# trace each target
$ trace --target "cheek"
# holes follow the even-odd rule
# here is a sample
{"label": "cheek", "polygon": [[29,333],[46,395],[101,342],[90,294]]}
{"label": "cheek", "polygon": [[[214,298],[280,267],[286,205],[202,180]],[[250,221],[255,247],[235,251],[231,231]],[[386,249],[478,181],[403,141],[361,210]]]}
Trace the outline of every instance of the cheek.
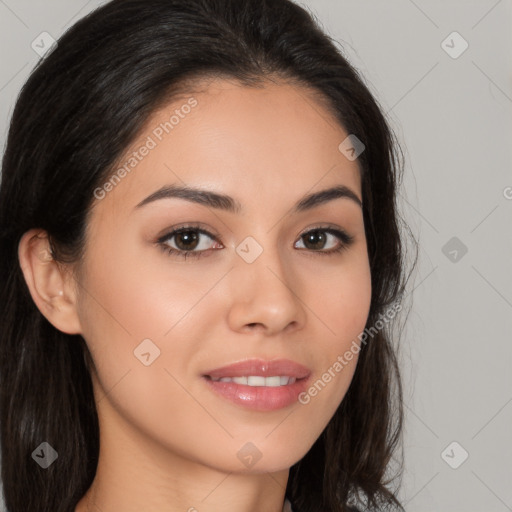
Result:
{"label": "cheek", "polygon": [[[88,290],[82,296],[79,309],[83,332],[96,367],[94,378],[100,417],[110,419],[120,417],[164,443],[177,438],[177,445],[189,446],[199,435],[201,422],[191,422],[190,418],[202,418],[204,412],[180,384],[188,385],[183,375],[186,370],[186,362],[192,360],[197,347],[188,342],[193,328],[188,315],[201,296],[212,285],[191,282],[183,271],[167,275],[163,283],[164,269],[139,257],[136,248],[130,255],[123,251],[114,252],[112,243],[110,255],[102,261],[94,255],[87,262],[88,270],[82,288]],[[180,422],[176,418],[176,411],[180,411]]]}
{"label": "cheek", "polygon": [[86,291],[83,307],[84,322],[92,329],[91,338],[105,337],[130,339],[132,344],[145,338],[162,339],[181,319],[185,317],[218,279],[217,275],[201,274],[188,263],[167,262],[165,253],[156,247],[149,258],[147,250],[132,242],[123,244],[123,239],[111,243],[101,251],[97,251],[89,256],[87,263],[87,277],[83,287]]}
{"label": "cheek", "polygon": [[[150,408],[161,399],[168,403],[170,398],[164,390],[180,388],[164,370],[168,369],[182,381],[181,375],[186,369],[185,362],[193,360],[200,340],[208,338],[207,331],[212,326],[215,305],[207,293],[224,274],[218,270],[207,273],[196,271],[193,264],[171,264],[166,261],[166,254],[155,251],[155,257],[149,259],[134,243],[130,249],[123,249],[122,240],[111,239],[109,246],[88,255],[85,269],[79,312],[83,333],[96,367],[98,381],[103,392],[110,390],[122,379],[124,388],[130,389],[126,401],[127,405],[143,396],[144,404],[139,407]],[[144,366],[144,359],[152,361],[150,365]],[[132,383],[136,383],[137,388],[131,389]]]}
{"label": "cheek", "polygon": [[360,349],[360,336],[365,328],[371,304],[371,276],[368,261],[363,252],[360,257],[340,265],[325,275],[316,276],[315,285],[308,294],[308,303],[314,305],[314,314],[320,321],[318,332],[316,344],[319,366],[317,375],[303,402],[315,402],[322,416],[329,417],[333,414],[346,393],[356,368]]}
{"label": "cheek", "polygon": [[314,314],[323,324],[325,335],[324,341],[328,352],[335,349],[340,350],[360,334],[364,329],[369,312],[371,300],[371,278],[368,260],[362,255],[359,259],[356,257],[324,272],[314,274],[314,283],[308,285],[309,290],[306,295],[308,306],[310,303]]}

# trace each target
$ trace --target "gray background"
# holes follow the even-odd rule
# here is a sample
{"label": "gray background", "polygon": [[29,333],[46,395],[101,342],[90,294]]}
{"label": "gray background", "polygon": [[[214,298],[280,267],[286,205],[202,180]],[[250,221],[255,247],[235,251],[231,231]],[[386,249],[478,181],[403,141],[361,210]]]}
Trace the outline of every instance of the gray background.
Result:
{"label": "gray background", "polygon": [[[406,408],[405,443],[405,473],[400,494],[408,512],[436,511],[497,512],[512,510],[512,238],[512,64],[512,0],[448,1],[395,0],[383,2],[363,0],[311,0],[300,2],[315,13],[327,32],[339,41],[347,57],[359,69],[399,137],[406,155],[406,176],[401,201],[405,217],[420,243],[419,262],[410,286],[411,310],[402,339]],[[18,92],[39,57],[30,46],[44,30],[57,39],[70,25],[102,2],[94,0],[0,0],[0,142],[3,148],[9,119]],[[469,46],[462,54],[454,58],[464,42],[453,33],[458,32]],[[470,455],[462,464],[464,450]]]}

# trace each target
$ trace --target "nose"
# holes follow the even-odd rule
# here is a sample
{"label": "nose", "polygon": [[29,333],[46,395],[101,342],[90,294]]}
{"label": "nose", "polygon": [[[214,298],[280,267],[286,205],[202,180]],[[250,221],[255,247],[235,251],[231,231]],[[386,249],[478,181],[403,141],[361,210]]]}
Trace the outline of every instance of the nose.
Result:
{"label": "nose", "polygon": [[265,249],[255,261],[248,263],[241,258],[235,263],[236,267],[232,271],[231,300],[228,318],[231,329],[238,332],[249,332],[257,330],[268,336],[300,329],[304,326],[306,318],[306,298],[301,296],[305,292],[300,285],[300,280],[293,272],[293,268],[285,266],[277,250]]}

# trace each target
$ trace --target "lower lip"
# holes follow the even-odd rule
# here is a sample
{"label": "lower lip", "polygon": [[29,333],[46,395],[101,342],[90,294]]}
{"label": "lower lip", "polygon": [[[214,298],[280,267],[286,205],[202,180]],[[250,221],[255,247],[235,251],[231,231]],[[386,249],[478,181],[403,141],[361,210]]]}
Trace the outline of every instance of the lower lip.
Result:
{"label": "lower lip", "polygon": [[281,386],[272,387],[266,386],[251,386],[229,382],[214,381],[206,377],[202,377],[212,391],[236,404],[253,410],[262,411],[270,411],[285,408],[298,401],[299,394],[305,390],[308,377],[297,380],[292,384]]}

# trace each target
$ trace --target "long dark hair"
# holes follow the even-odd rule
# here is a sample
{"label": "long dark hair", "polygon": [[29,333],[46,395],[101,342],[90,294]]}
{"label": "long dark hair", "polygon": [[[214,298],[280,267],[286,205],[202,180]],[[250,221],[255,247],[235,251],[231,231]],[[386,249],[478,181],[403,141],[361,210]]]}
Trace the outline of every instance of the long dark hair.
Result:
{"label": "long dark hair", "polygon": [[[309,12],[288,0],[113,0],[81,19],[58,40],[58,45],[38,63],[19,95],[12,117],[3,161],[0,194],[0,411],[2,466],[1,473],[8,512],[71,512],[94,480],[99,452],[99,425],[88,366],[90,355],[82,336],[65,334],[52,326],[34,304],[19,265],[17,249],[21,235],[33,227],[47,231],[56,261],[79,261],[84,249],[84,233],[95,189],[109,178],[117,162],[153,111],[202,77],[226,77],[251,87],[274,75],[315,91],[346,131],[361,140],[366,148],[358,159],[361,171],[365,229],[371,270],[372,294],[367,328],[374,326],[390,306],[402,298],[406,282],[402,235],[396,197],[403,166],[398,153],[399,146],[378,105],[363,80]],[[387,328],[382,328],[363,344],[350,388],[329,424],[305,457],[291,468],[286,492],[295,512],[345,511],[350,498],[361,506],[401,508],[396,492],[387,487],[403,474],[401,460],[392,479],[387,473],[402,436],[402,394],[396,349]],[[44,470],[31,459],[32,451],[46,440],[59,454],[58,463]]]}

